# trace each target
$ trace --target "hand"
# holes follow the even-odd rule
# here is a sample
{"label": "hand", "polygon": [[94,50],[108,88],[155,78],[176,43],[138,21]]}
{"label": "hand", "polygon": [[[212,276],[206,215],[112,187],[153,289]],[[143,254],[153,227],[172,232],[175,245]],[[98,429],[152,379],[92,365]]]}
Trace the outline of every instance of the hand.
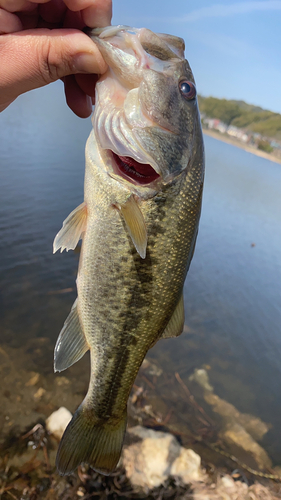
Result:
{"label": "hand", "polygon": [[30,90],[46,85],[59,79],[64,80],[66,99],[69,106],[79,117],[86,117],[91,114],[94,95],[94,90],[98,74],[102,74],[106,71],[107,66],[98,49],[91,39],[81,31],[85,26],[94,27],[101,27],[109,25],[111,20],[111,0],[0,0],[0,111],[4,110],[19,95]]}

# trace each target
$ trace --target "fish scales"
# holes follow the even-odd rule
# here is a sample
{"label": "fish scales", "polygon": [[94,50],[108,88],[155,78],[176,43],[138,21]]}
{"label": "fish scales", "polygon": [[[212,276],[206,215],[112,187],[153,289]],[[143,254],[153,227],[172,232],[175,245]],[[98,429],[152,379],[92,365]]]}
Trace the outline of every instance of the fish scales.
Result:
{"label": "fish scales", "polygon": [[[58,339],[55,351],[55,370],[60,371],[75,363],[89,348],[91,357],[91,374],[88,392],[65,432],[58,451],[57,466],[61,473],[68,474],[84,461],[105,475],[114,469],[120,456],[126,425],[126,407],[131,388],[140,366],[149,348],[159,339],[178,335],[182,332],[184,318],[182,292],[185,278],[193,255],[200,217],[204,170],[204,154],[201,127],[194,92],[194,80],[188,64],[177,55],[181,43],[168,37],[166,49],[163,53],[164,35],[156,48],[157,36],[148,30],[118,27],[112,36],[113,26],[93,36],[109,66],[109,73],[97,83],[96,109],[93,118],[93,130],[86,144],[85,201],[66,220],[54,243],[54,250],[74,248],[82,235],[82,246],[77,281],[78,297]],[[158,73],[161,90],[165,74],[168,94],[164,99],[164,107],[147,93],[147,81],[157,82]],[[124,51],[136,46],[139,58],[135,57],[136,76],[133,75],[132,58],[123,60],[118,50],[118,69],[113,65],[117,43]],[[125,65],[129,64],[131,77],[140,90],[143,82],[146,86],[135,97],[131,82],[124,91]],[[102,117],[117,115],[126,133],[120,135],[110,123],[117,123]],[[127,140],[139,148],[134,159],[132,148],[128,146],[129,156],[122,156]],[[144,52],[141,42],[148,48],[152,38],[154,46],[151,56]],[[190,98],[180,94],[179,88],[190,93]],[[179,116],[172,117],[173,105]],[[179,130],[180,118],[182,122],[183,135]],[[153,72],[152,78],[145,72]],[[117,88],[118,100],[114,97]],[[140,79],[141,71],[146,74]]]}
{"label": "fish scales", "polygon": [[[200,187],[195,184],[193,197],[186,198],[184,185],[182,198],[179,193],[172,193],[168,196],[160,195],[149,201],[142,210],[150,237],[148,243],[146,260],[142,261],[123,229],[118,213],[112,208],[105,210],[103,219],[99,219],[97,228],[88,231],[89,240],[84,239],[82,266],[85,270],[85,278],[81,284],[81,301],[91,305],[91,312],[94,316],[96,329],[89,343],[93,345],[91,352],[96,361],[100,347],[108,351],[95,365],[93,399],[96,414],[100,413],[99,409],[104,407],[104,399],[113,413],[123,411],[128,398],[131,385],[126,380],[133,381],[149,346],[160,336],[179,298],[180,289],[179,284],[183,284],[186,273],[187,259],[193,241],[194,229],[197,223],[198,213],[197,207],[201,193]],[[101,284],[98,291],[91,286],[92,275]],[[189,218],[189,225],[186,225],[186,213],[194,212],[193,218]],[[168,187],[167,191],[178,191],[178,185]],[[170,244],[176,237],[179,243],[172,249]],[[94,253],[92,249],[92,234],[96,240]],[[108,387],[112,382],[114,372],[116,378],[108,393]],[[108,361],[112,355],[114,363],[108,367]],[[87,311],[82,313],[82,318],[89,315]],[[124,353],[120,348],[125,348],[128,352]],[[107,196],[104,192],[103,199]],[[123,233],[125,237],[119,237]],[[103,280],[105,274],[107,279]]]}

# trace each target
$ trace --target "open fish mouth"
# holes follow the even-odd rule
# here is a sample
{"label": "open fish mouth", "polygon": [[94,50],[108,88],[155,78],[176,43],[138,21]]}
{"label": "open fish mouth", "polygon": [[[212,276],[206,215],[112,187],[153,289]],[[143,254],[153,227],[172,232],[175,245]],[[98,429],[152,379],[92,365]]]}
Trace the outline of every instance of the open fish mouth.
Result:
{"label": "open fish mouth", "polygon": [[153,168],[150,164],[146,164],[140,163],[130,157],[124,156],[119,156],[112,151],[113,159],[114,160],[113,164],[114,172],[129,181],[135,184],[141,185],[145,185],[150,184],[160,178],[160,176]]}

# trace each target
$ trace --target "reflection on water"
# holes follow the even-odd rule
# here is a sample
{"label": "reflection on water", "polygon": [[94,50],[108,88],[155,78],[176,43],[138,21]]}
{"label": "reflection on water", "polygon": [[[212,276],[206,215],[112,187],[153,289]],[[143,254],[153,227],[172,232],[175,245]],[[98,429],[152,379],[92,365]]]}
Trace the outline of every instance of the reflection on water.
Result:
{"label": "reflection on water", "polygon": [[[164,370],[151,389],[152,406],[168,408],[172,402],[175,412],[169,418],[170,423],[183,424],[191,408],[184,400],[181,386],[175,377],[177,372],[183,383],[190,386],[189,378],[196,369],[204,367],[217,397],[235,406],[241,414],[253,414],[272,427],[259,440],[275,464],[281,464],[280,401],[281,308],[280,293],[281,269],[281,234],[280,225],[281,203],[281,166],[205,136],[207,163],[203,209],[197,248],[185,286],[186,331],[179,339],[159,342],[150,352],[148,357]],[[32,407],[33,415],[47,415],[62,402],[72,410],[82,399],[88,380],[88,361],[83,360],[60,376],[53,376],[52,350],[61,327],[75,298],[75,285],[78,257],[74,252],[52,255],[52,241],[63,220],[83,200],[84,147],[91,125],[89,120],[83,121],[75,117],[64,104],[61,85],[57,84],[22,96],[0,116],[0,232],[0,306],[1,310],[0,335],[0,355],[3,360],[1,371],[7,393],[0,395],[4,403],[3,424],[7,429],[10,419],[16,421],[17,409],[26,392],[25,413]],[[42,387],[46,393],[30,401],[26,388],[34,373],[39,373],[34,394]],[[204,411],[212,413],[201,390],[193,385]]]}

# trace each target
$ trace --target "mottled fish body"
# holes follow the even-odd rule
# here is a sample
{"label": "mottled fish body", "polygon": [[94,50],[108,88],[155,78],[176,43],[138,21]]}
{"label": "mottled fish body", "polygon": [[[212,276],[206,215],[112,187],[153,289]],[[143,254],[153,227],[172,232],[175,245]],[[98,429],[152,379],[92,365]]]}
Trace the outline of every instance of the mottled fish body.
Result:
{"label": "mottled fish body", "polygon": [[109,66],[108,72],[100,78],[96,90],[96,103],[93,119],[93,128],[86,146],[85,193],[84,202],[70,214],[54,241],[54,250],[74,249],[81,236],[83,241],[77,280],[78,296],[59,336],[55,350],[55,371],[62,371],[77,361],[90,349],[91,361],[91,378],[87,394],[64,433],[58,452],[57,465],[61,474],[68,474],[83,462],[90,464],[95,470],[108,474],[116,467],[121,452],[126,426],[126,410],[129,393],[142,361],[148,350],[158,339],[178,336],[182,331],[184,322],[183,285],[194,251],[200,215],[204,172],[204,156],[202,135],[193,76],[183,52],[183,40],[169,35],[155,34],[148,30],[119,26],[93,30],[92,36]]}

